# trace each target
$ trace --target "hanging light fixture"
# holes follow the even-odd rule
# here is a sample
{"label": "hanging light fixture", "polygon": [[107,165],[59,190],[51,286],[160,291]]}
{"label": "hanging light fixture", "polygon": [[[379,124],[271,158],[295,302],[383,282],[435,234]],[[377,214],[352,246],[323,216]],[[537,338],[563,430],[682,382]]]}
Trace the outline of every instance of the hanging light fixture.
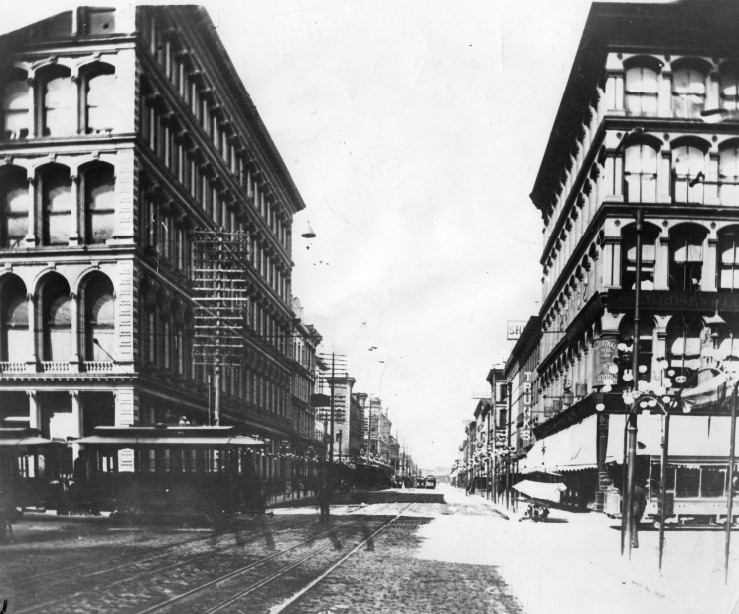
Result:
{"label": "hanging light fixture", "polygon": [[311,227],[309,221],[308,223],[307,221],[305,230],[301,233],[301,237],[308,239],[311,239],[316,237],[317,236]]}

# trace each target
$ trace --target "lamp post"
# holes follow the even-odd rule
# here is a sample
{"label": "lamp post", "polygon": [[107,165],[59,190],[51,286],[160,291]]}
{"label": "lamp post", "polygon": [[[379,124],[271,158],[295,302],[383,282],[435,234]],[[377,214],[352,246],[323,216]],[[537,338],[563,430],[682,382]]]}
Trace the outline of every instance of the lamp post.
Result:
{"label": "lamp post", "polygon": [[[621,549],[622,555],[624,550],[624,542],[627,542],[629,558],[631,557],[632,539],[632,506],[634,489],[637,437],[637,408],[633,402],[628,408],[626,424],[626,460],[627,464],[626,479],[624,490],[624,502],[622,516],[622,532]],[[633,386],[633,395],[638,394],[640,345],[640,316],[642,247],[643,210],[639,207],[636,211],[636,250],[634,308],[633,324],[634,330],[633,334],[634,344],[632,360]]]}
{"label": "lamp post", "polygon": [[731,406],[730,435],[729,463],[727,481],[727,511],[725,535],[725,558],[724,562],[725,570],[725,584],[728,580],[728,575],[731,531],[733,507],[734,484],[733,481],[734,476],[736,425],[737,398],[739,386],[739,381],[734,383]]}

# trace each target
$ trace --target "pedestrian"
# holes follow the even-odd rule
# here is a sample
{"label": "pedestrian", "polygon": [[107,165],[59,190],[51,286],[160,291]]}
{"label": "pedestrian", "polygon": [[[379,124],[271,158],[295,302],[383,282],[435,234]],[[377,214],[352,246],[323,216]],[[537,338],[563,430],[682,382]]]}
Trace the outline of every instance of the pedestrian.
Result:
{"label": "pedestrian", "polygon": [[330,505],[331,495],[329,486],[327,481],[324,480],[319,488],[317,495],[318,505],[319,503],[320,521],[323,522],[329,522],[330,516]]}
{"label": "pedestrian", "polygon": [[639,481],[635,483],[631,505],[631,548],[639,548],[638,530],[640,523],[645,511],[647,502],[647,493],[643,481]]}

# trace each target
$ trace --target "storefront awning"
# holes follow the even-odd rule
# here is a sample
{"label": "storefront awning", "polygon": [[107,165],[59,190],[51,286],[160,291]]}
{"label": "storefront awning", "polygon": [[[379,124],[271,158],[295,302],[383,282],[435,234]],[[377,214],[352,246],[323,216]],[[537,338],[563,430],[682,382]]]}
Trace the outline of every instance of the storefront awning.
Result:
{"label": "storefront awning", "polygon": [[513,486],[513,489],[531,498],[555,502],[559,502],[561,492],[566,490],[566,486],[560,482],[553,483],[539,482],[528,480],[524,480]]}
{"label": "storefront awning", "polygon": [[596,467],[596,451],[597,415],[587,417],[581,422],[536,442],[527,455],[519,464],[519,471],[523,473],[531,473],[537,471],[551,472],[583,469]]}

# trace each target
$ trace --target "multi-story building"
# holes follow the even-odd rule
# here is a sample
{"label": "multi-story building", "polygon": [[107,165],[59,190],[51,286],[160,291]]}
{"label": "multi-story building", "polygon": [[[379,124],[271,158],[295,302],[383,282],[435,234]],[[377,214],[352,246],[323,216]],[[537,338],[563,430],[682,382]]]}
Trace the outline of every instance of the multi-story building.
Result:
{"label": "multi-story building", "polygon": [[[619,486],[620,471],[608,472],[608,462],[623,459],[623,427],[630,396],[621,396],[638,378],[672,387],[689,384],[691,376],[701,369],[718,368],[737,354],[735,339],[739,333],[739,249],[739,95],[739,48],[734,25],[739,15],[739,6],[684,2],[672,4],[593,4],[531,196],[544,221],[543,277],[536,411],[548,418],[534,429],[537,440],[522,468],[563,472],[569,489],[565,498],[574,504],[601,507],[604,486],[610,476]],[[728,447],[725,417],[715,415],[709,430],[707,414],[723,414],[723,406],[710,404],[700,412],[672,417],[671,455],[706,454],[709,431],[723,433]],[[639,417],[640,455],[659,454],[647,441],[659,441],[657,415]],[[640,367],[633,373],[627,356],[634,349]],[[688,475],[690,492],[698,488],[694,475]],[[641,317],[634,318],[637,293]],[[637,262],[641,281],[637,289]]]}
{"label": "multi-story building", "polygon": [[[218,420],[270,441],[261,468],[266,477],[278,471],[279,442],[292,436],[292,391],[291,228],[293,215],[305,205],[205,11],[192,6],[126,6],[116,9],[78,8],[0,37],[2,109],[0,204],[0,418],[40,428],[46,436],[62,438],[88,435],[96,425],[169,422],[180,418],[198,424]],[[218,282],[217,266],[204,272],[197,266],[199,249],[212,250],[201,261],[219,260],[236,276],[243,308],[228,327],[223,312],[212,330],[235,331],[239,346],[222,358],[197,346],[198,327],[213,316],[197,276]]]}
{"label": "multi-story building", "polygon": [[315,426],[316,420],[316,411],[312,404],[312,396],[315,386],[317,349],[323,339],[314,326],[302,322],[303,310],[298,299],[294,296],[292,306],[295,317],[293,331],[293,340],[292,429],[289,456],[291,460],[291,477],[313,478],[316,470],[314,459],[323,457],[323,445],[322,437],[317,435]]}

